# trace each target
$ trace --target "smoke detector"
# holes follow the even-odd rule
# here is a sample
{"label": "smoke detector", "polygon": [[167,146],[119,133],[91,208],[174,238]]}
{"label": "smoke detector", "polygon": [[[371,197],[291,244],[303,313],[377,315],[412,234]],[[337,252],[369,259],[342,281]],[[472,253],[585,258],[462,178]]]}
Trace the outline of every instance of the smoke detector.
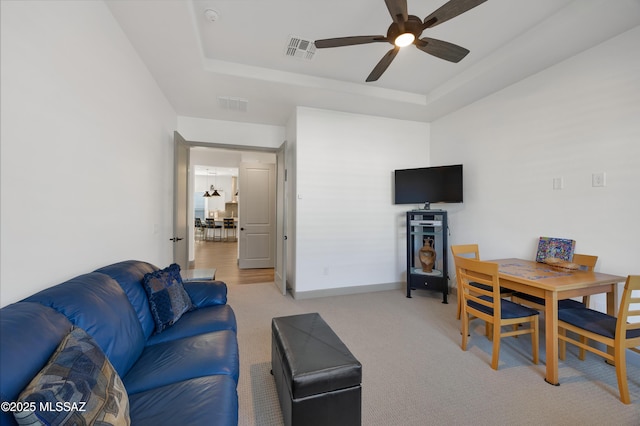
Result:
{"label": "smoke detector", "polygon": [[219,12],[213,9],[206,9],[204,12],[204,14],[207,20],[211,22],[214,22],[218,20],[219,18]]}

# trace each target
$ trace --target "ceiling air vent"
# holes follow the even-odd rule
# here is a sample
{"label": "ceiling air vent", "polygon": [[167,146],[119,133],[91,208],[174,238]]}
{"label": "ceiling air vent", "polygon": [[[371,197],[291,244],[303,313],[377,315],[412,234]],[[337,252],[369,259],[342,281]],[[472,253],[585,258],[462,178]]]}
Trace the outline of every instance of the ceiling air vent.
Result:
{"label": "ceiling air vent", "polygon": [[248,100],[236,97],[218,97],[218,101],[220,108],[230,110],[232,111],[247,112]]}
{"label": "ceiling air vent", "polygon": [[296,58],[301,59],[311,60],[315,54],[316,48],[313,41],[304,39],[296,36],[289,36],[287,44],[285,51],[285,55]]}

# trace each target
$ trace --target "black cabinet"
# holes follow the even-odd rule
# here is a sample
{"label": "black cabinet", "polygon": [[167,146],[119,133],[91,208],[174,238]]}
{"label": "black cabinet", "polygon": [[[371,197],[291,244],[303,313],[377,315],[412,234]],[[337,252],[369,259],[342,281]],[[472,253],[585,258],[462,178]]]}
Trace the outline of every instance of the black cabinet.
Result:
{"label": "black cabinet", "polygon": [[[443,303],[447,303],[448,290],[447,243],[447,212],[442,210],[414,210],[406,213],[407,253],[407,297],[411,298],[411,291],[416,289],[438,291],[443,293]],[[424,253],[423,259],[432,260],[435,255],[435,260],[432,267],[429,261],[425,268],[421,262],[421,249]]]}

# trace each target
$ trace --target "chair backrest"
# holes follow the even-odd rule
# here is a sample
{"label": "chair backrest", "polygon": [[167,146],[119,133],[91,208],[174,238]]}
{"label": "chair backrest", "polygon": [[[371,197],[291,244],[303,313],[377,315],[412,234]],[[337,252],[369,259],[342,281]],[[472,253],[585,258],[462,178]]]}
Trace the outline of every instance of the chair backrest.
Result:
{"label": "chair backrest", "polygon": [[[451,250],[455,260],[456,256],[475,259],[476,260],[480,259],[479,253],[479,249],[478,244],[464,244],[462,245],[451,245]],[[457,291],[462,292],[462,285],[459,277],[456,272]],[[459,304],[461,299],[459,297]]]}
{"label": "chair backrest", "polygon": [[585,270],[589,271],[593,271],[598,259],[598,256],[579,254],[573,254],[572,262],[579,265]]}
{"label": "chair backrest", "polygon": [[[626,348],[634,348],[640,345],[640,307],[637,305],[640,304],[640,275],[631,275],[627,277],[622,298],[616,326],[616,336],[627,336]],[[640,353],[640,350],[636,349],[634,350]],[[632,310],[632,305],[635,305]]]}
{"label": "chair backrest", "polygon": [[480,260],[478,244],[465,244],[463,245],[451,245],[451,249],[453,256],[456,256],[472,258],[476,260]]}
{"label": "chair backrest", "polygon": [[195,218],[195,226],[198,227],[202,227],[203,225],[203,224],[200,218]]}
{"label": "chair backrest", "polygon": [[[499,317],[501,309],[501,301],[498,271],[499,267],[497,263],[487,262],[458,256],[454,256],[456,271],[461,287],[463,302],[465,305],[469,302],[474,302],[487,307],[493,309],[494,315]],[[492,290],[486,290],[470,283],[483,284],[489,286]]]}
{"label": "chair backrest", "polygon": [[[574,253],[572,258],[572,262],[576,264],[580,265],[580,269],[584,271],[592,272],[594,269],[598,259],[598,256]],[[582,303],[588,308],[590,304],[590,296],[583,296]]]}
{"label": "chair backrest", "polygon": [[223,218],[223,222],[224,228],[234,228],[235,226],[234,219],[232,218]]}

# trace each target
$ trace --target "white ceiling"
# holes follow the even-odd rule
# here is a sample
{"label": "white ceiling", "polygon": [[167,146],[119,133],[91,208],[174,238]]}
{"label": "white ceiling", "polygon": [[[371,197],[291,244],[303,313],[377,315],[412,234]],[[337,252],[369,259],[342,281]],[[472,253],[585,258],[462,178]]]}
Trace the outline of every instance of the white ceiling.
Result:
{"label": "white ceiling", "polygon": [[[312,61],[285,56],[286,42],[291,35],[311,40],[356,35],[385,35],[391,18],[383,0],[106,0],[107,5],[177,113],[182,116],[278,125],[285,125],[297,105],[428,122],[488,95],[640,24],[640,0],[491,0],[441,25],[425,31],[422,35],[451,42],[469,49],[471,53],[457,64],[438,59],[411,46],[404,48],[378,82],[365,83],[365,78],[391,46],[381,43],[317,50]],[[409,13],[423,18],[444,4],[446,0],[408,0]],[[218,97],[247,101],[247,112],[221,108]],[[205,9],[213,9],[220,14],[214,23],[205,18]]]}

